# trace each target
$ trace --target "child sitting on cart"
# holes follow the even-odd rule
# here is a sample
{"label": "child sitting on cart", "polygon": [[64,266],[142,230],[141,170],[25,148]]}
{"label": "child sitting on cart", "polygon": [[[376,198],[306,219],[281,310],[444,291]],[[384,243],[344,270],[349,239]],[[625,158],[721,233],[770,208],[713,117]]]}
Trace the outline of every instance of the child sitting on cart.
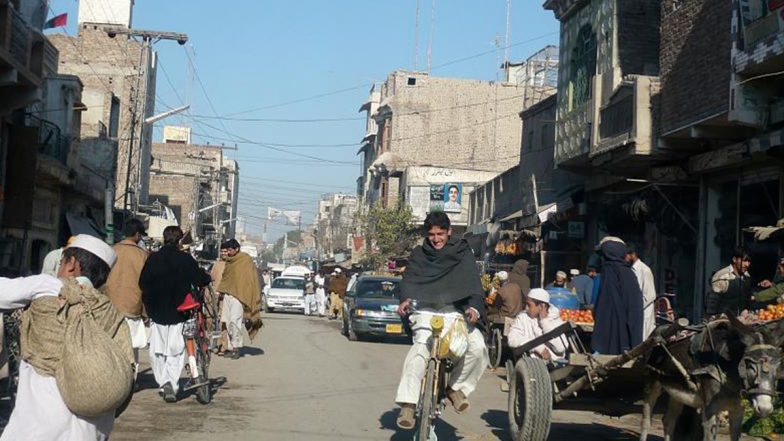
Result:
{"label": "child sitting on cart", "polygon": [[[563,324],[558,308],[550,304],[550,295],[545,289],[535,288],[528,293],[525,310],[519,313],[511,326],[508,336],[508,345],[513,349],[522,346],[528,342],[550,331]],[[565,361],[567,344],[563,336],[558,336],[545,343],[533,348],[528,355],[538,357],[549,362],[560,362]]]}

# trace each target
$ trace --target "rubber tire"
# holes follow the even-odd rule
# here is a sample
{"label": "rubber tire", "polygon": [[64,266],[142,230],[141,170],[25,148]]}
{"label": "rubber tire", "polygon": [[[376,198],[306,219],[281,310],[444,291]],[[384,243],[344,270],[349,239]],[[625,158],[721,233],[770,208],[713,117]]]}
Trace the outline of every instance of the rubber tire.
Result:
{"label": "rubber tire", "polygon": [[416,441],[429,441],[430,437],[429,438],[432,422],[428,416],[433,412],[434,406],[437,406],[433,392],[434,386],[437,379],[436,363],[434,359],[430,359],[426,368],[425,379],[422,394],[422,399],[418,424]]}
{"label": "rubber tire", "polygon": [[508,401],[508,415],[511,437],[515,441],[546,441],[549,433],[552,415],[552,386],[549,374],[545,362],[539,359],[526,356],[522,356],[516,363],[514,373],[511,377]]}
{"label": "rubber tire", "polygon": [[349,341],[354,341],[352,342],[358,341],[360,340],[360,336],[353,330],[353,326],[351,324],[350,317],[348,320],[347,330],[347,334],[346,334]]}
{"label": "rubber tire", "polygon": [[501,330],[497,327],[493,327],[490,332],[488,349],[489,357],[489,363],[491,368],[495,369],[499,367],[503,358],[503,335]]}
{"label": "rubber tire", "polygon": [[211,385],[209,382],[209,368],[210,358],[208,350],[205,354],[203,349],[204,345],[201,343],[197,349],[197,364],[200,371],[198,378],[198,383],[206,382],[208,383],[197,388],[195,394],[198,402],[205,405],[210,403],[212,398],[212,392]]}

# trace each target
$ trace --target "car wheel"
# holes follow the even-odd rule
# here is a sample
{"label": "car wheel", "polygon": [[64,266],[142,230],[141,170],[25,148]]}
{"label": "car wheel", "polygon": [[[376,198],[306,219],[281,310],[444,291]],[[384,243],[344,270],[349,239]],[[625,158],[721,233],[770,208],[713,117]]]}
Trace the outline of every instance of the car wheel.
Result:
{"label": "car wheel", "polygon": [[350,319],[348,319],[347,334],[348,339],[351,341],[357,341],[359,340],[359,336],[354,332],[353,326]]}

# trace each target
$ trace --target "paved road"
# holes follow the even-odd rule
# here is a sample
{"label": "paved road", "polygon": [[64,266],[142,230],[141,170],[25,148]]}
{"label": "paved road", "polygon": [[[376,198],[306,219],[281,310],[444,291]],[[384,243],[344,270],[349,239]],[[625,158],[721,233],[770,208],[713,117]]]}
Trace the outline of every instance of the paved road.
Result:
{"label": "paved road", "polygon": [[[149,369],[141,375],[143,390],[135,395],[129,408],[116,423],[112,441],[200,440],[410,440],[414,435],[396,430],[394,424],[397,414],[393,399],[404,356],[408,347],[405,343],[375,342],[350,342],[338,332],[338,323],[294,314],[270,314],[265,317],[265,328],[253,347],[239,360],[214,359],[211,375],[219,384],[213,403],[206,406],[198,404],[192,395],[175,404],[166,404],[159,397]],[[466,415],[457,415],[449,408],[437,430],[440,440],[507,440],[506,423],[506,393],[500,393],[498,376],[488,373],[471,399],[472,407]],[[557,411],[550,439],[566,439],[577,436],[582,441],[636,439],[634,418],[613,419],[584,412],[567,412]]]}

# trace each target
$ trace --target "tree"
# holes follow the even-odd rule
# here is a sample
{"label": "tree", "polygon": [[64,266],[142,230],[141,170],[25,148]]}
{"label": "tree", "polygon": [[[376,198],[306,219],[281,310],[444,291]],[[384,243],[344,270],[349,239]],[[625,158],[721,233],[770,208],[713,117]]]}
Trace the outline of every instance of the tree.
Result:
{"label": "tree", "polygon": [[367,243],[370,248],[364,263],[371,268],[380,268],[389,258],[402,256],[408,253],[413,248],[414,242],[417,237],[417,228],[414,222],[415,218],[410,206],[406,204],[396,204],[391,208],[383,208],[380,203],[376,203],[369,209],[367,213],[359,216],[359,223],[366,236]]}

